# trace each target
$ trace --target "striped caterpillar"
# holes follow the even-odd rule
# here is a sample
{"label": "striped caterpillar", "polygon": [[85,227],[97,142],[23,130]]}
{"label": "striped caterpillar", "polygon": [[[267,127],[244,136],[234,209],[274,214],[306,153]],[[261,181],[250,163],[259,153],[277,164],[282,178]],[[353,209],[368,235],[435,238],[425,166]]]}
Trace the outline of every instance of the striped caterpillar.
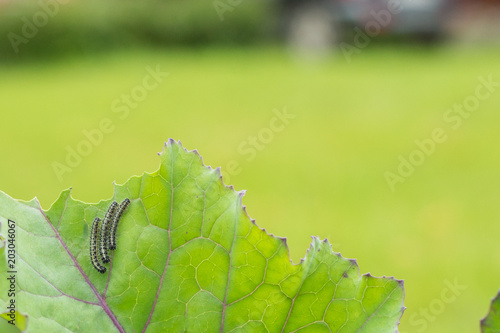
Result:
{"label": "striped caterpillar", "polygon": [[99,261],[98,254],[98,249],[97,249],[100,243],[100,232],[99,225],[101,221],[100,218],[96,217],[93,222],[91,231],[90,248],[90,256],[92,264],[97,271],[102,274],[106,273],[106,268],[101,265]]}
{"label": "striped caterpillar", "polygon": [[127,198],[123,200],[123,201],[118,208],[113,218],[113,219],[110,230],[110,240],[109,249],[111,250],[115,250],[116,248],[116,233],[118,224],[121,217],[124,212],[130,203],[130,200]]}
{"label": "striped caterpillar", "polygon": [[108,263],[110,260],[108,253],[109,243],[109,238],[110,224],[112,220],[116,210],[118,207],[118,203],[114,200],[106,212],[102,225],[101,230],[101,236],[100,249],[103,263]]}

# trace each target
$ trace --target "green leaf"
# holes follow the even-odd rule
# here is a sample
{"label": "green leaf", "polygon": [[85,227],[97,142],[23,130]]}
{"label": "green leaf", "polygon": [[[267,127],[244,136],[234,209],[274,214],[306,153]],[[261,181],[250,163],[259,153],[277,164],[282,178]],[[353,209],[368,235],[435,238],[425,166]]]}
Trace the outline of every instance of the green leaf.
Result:
{"label": "green leaf", "polygon": [[[328,242],[314,238],[305,258],[297,265],[290,261],[286,239],[267,234],[250,219],[242,202],[243,193],[223,184],[220,170],[206,167],[196,151],[188,152],[177,142],[170,140],[160,155],[161,163],[158,171],[130,178],[124,185],[115,185],[113,198],[92,205],[72,199],[69,190],[64,191],[48,211],[43,211],[36,199],[29,202],[19,202],[0,192],[0,219],[3,238],[7,233],[8,219],[16,221],[16,303],[18,311],[29,316],[28,332],[347,332],[395,332],[403,310],[403,283],[393,278],[375,278],[368,274],[361,276],[356,262],[333,252]],[[119,201],[130,197],[131,203],[119,225],[117,235],[117,250],[112,253],[107,272],[101,275],[93,267],[89,258],[89,237],[91,224],[96,216],[102,217],[113,200]],[[4,308],[9,299],[3,292],[0,305]],[[7,268],[3,259],[0,264],[3,279]]]}
{"label": "green leaf", "polygon": [[0,322],[0,331],[5,332],[8,328],[10,333],[11,332],[17,332],[24,331],[27,327],[27,317],[15,310],[13,315],[15,319],[16,320],[12,322],[13,324],[8,323],[11,321],[10,312],[7,312],[0,314],[0,320],[5,319]]}
{"label": "green leaf", "polygon": [[481,320],[481,333],[500,333],[500,292],[492,301],[491,307],[489,313],[485,318]]}

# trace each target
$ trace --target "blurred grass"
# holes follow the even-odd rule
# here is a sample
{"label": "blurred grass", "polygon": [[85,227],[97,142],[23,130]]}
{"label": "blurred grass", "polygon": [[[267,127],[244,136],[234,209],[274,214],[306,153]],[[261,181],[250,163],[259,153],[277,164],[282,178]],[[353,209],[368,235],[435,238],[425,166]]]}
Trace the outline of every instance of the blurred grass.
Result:
{"label": "blurred grass", "polygon": [[[340,57],[309,65],[296,61],[280,49],[237,49],[213,48],[194,51],[177,49],[166,52],[133,51],[106,55],[99,58],[71,58],[51,63],[26,63],[22,66],[0,66],[1,143],[0,189],[15,198],[28,200],[36,195],[47,210],[61,190],[72,186],[74,198],[90,202],[112,197],[112,182],[123,183],[129,176],[155,170],[160,162],[156,154],[168,138],[180,139],[186,148],[199,150],[206,164],[225,167],[230,160],[237,160],[242,166],[241,174],[227,177],[225,182],[248,191],[244,201],[251,216],[271,233],[287,237],[293,261],[303,258],[312,234],[327,237],[344,256],[357,259],[362,273],[369,272],[377,276],[392,275],[405,280],[407,309],[400,328],[401,332],[421,332],[420,326],[411,325],[410,318],[439,298],[447,280],[465,285],[467,289],[428,325],[426,332],[478,332],[479,319],[487,313],[489,302],[500,286],[500,158],[498,154],[500,90],[483,102],[457,132],[452,130],[441,118],[447,109],[475,92],[479,77],[491,74],[500,81],[500,49],[394,49],[368,48],[349,65]],[[428,138],[435,127],[442,127],[449,137],[404,184],[398,184],[395,193],[391,192],[384,178],[385,171],[395,172],[400,154],[406,156],[416,148],[414,140]],[[66,146],[75,147],[84,137],[81,130],[95,128],[104,117],[111,118],[116,128],[60,183],[50,165],[54,161],[64,162]],[[142,82],[147,66],[157,66],[171,75],[122,121],[111,109],[112,102]],[[297,117],[249,163],[237,150],[240,143],[269,126],[274,110],[285,108]]]}

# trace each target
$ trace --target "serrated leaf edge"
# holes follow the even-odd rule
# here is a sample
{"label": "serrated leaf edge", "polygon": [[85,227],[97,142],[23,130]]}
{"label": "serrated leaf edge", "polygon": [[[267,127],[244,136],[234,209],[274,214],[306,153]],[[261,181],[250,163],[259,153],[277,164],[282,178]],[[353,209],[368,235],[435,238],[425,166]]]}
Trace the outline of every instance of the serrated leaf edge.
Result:
{"label": "serrated leaf edge", "polygon": [[495,302],[500,300],[500,289],[498,293],[495,297],[494,296],[491,300],[491,301],[488,313],[480,320],[480,326],[481,332],[484,332],[484,326],[486,323],[486,321],[490,316],[493,312],[493,307]]}
{"label": "serrated leaf edge", "polygon": [[[289,261],[295,266],[302,265],[311,250],[313,250],[315,240],[319,243],[323,242],[329,245],[331,254],[338,256],[346,260],[353,262],[358,269],[359,273],[359,266],[356,259],[345,258],[338,252],[333,251],[332,245],[326,237],[323,241],[317,236],[311,236],[312,241],[304,257],[300,259],[299,263],[294,263],[290,256],[290,250],[287,243],[287,238],[278,236],[267,232],[267,230],[258,226],[255,219],[251,218],[247,211],[247,206],[243,205],[242,200],[246,193],[246,190],[236,191],[233,185],[225,185],[221,171],[221,167],[213,168],[209,165],[205,165],[203,158],[199,153],[197,149],[191,150],[186,149],[182,144],[180,140],[178,141],[171,138],[166,142],[164,143],[163,150],[157,154],[160,156],[164,153],[166,148],[170,145],[178,144],[186,153],[195,153],[200,159],[203,166],[211,171],[215,171],[218,172],[220,180],[224,186],[239,195],[240,203],[241,206],[246,215],[253,224],[267,235],[271,237],[279,239],[283,241],[287,252]],[[393,276],[386,277],[385,275],[381,277],[372,276],[368,271],[368,273],[360,274],[359,278],[367,277],[366,278],[386,279],[396,281],[403,290],[403,305],[405,300],[404,280],[397,279]],[[396,325],[395,333],[399,332],[397,328],[406,309],[404,304],[400,310],[401,314]]]}

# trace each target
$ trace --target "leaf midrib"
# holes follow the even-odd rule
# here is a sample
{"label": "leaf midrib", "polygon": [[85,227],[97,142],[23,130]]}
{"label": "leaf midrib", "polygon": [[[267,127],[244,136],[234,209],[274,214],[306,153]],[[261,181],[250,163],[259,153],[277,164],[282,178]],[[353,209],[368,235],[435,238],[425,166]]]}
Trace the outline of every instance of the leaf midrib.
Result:
{"label": "leaf midrib", "polygon": [[[106,313],[109,316],[113,323],[121,333],[125,333],[125,331],[120,324],[118,320],[109,307],[105,299],[106,298],[101,297],[97,290],[83,270],[82,268],[65,243],[62,239],[59,233],[43,210],[39,201],[36,198],[37,208],[53,231],[56,237],[59,241],[73,262],[75,266],[83,277],[92,290],[98,300],[100,305]],[[68,197],[69,199],[69,193],[65,203],[65,208],[66,208]],[[27,207],[34,208],[29,206]]]}

